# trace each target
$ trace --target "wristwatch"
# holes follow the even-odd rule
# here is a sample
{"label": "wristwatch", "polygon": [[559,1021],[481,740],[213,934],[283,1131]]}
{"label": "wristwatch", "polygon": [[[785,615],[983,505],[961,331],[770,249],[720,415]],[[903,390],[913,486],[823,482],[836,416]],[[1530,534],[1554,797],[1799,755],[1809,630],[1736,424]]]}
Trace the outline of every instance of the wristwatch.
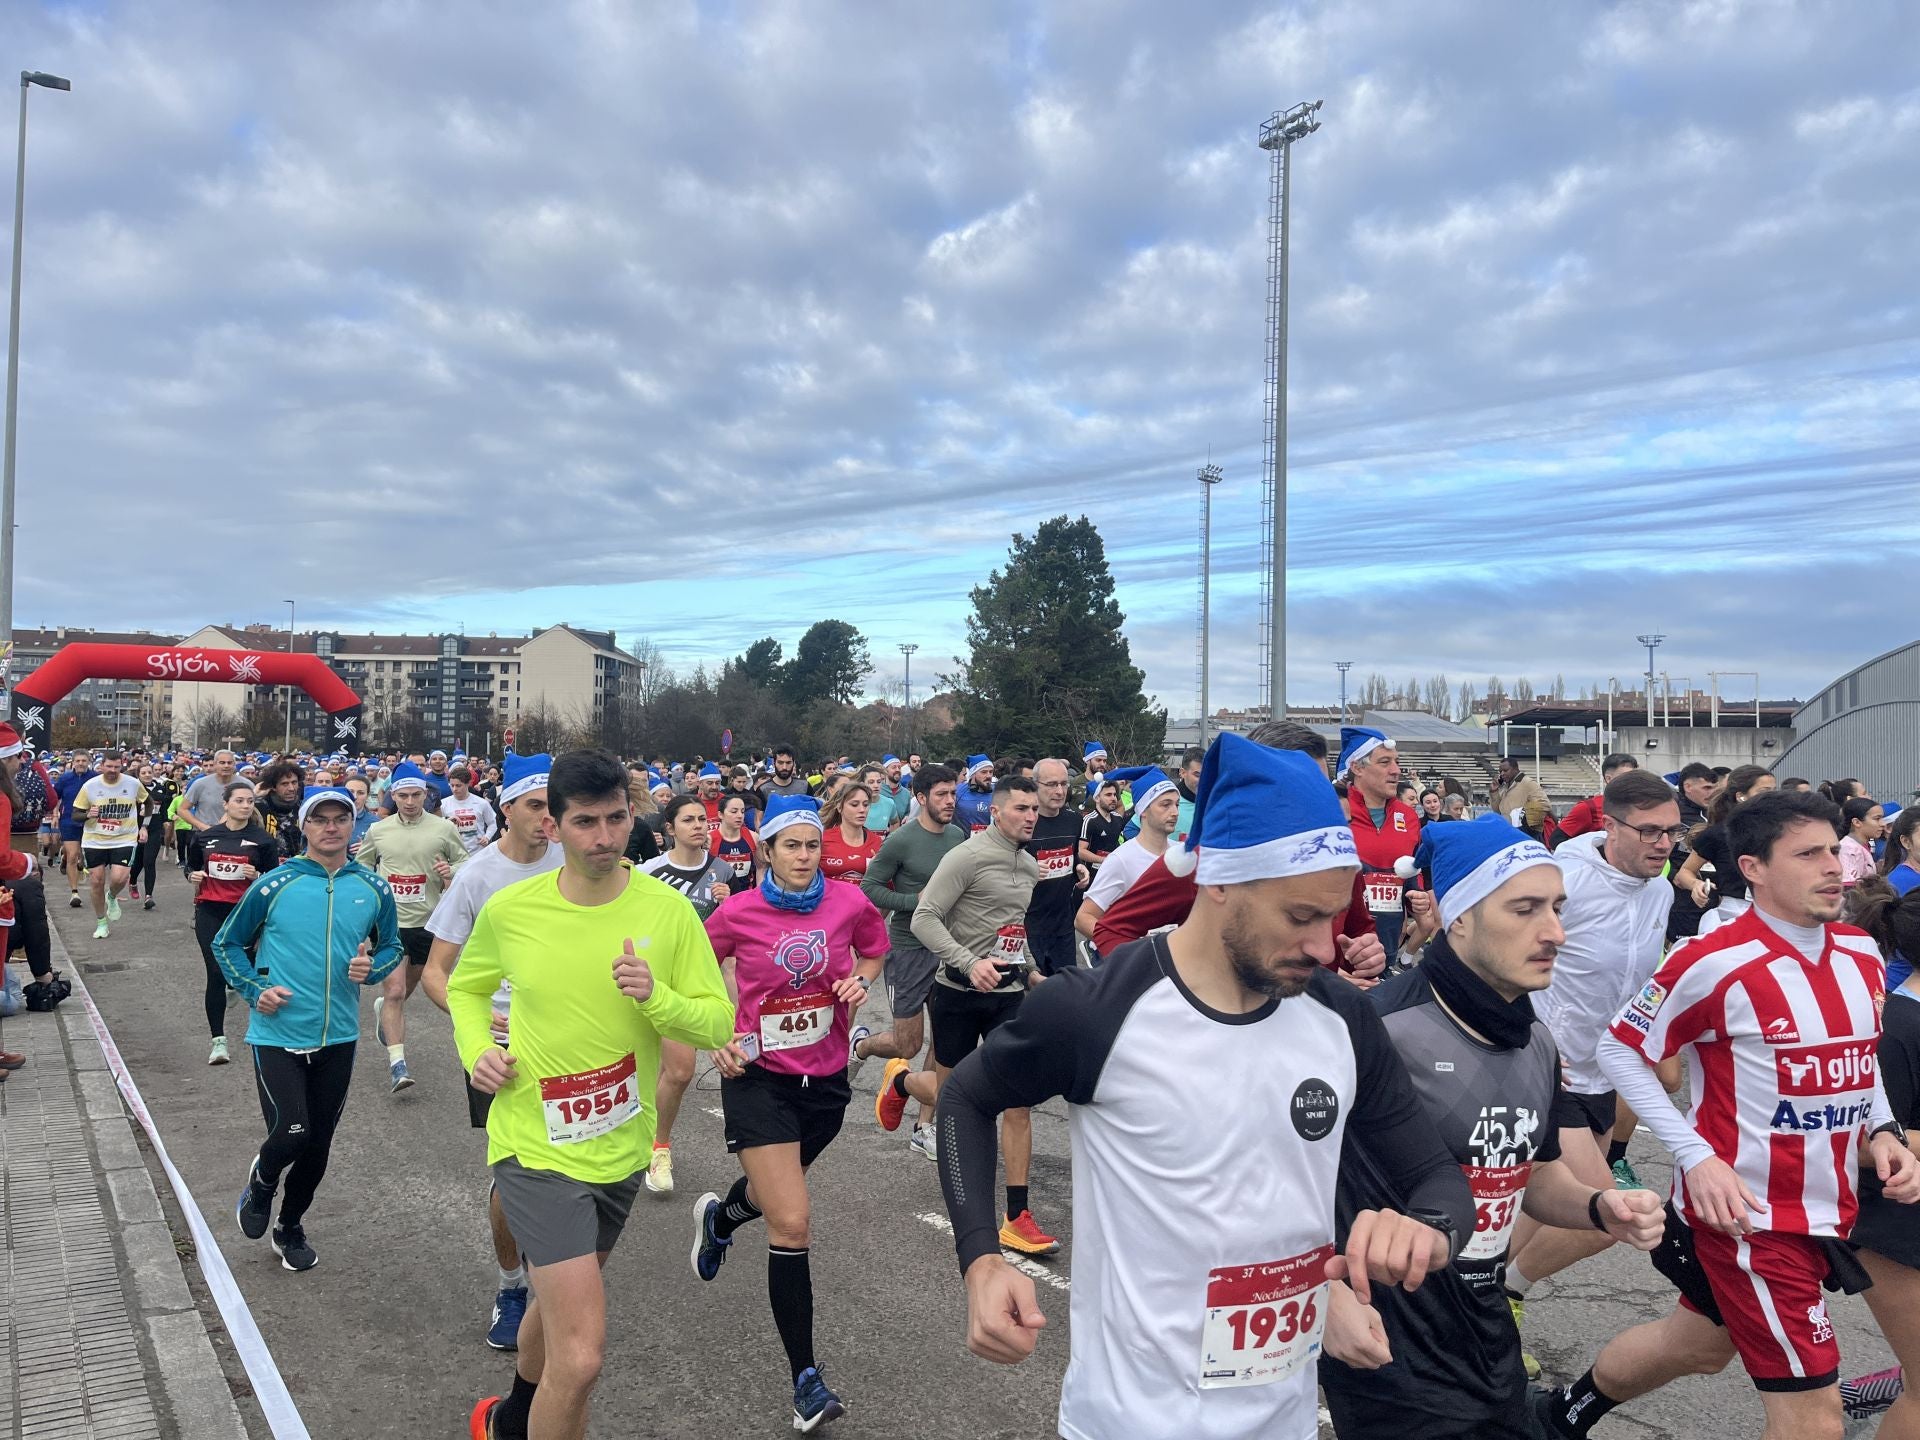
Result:
{"label": "wristwatch", "polygon": [[863,990],[870,992],[874,981],[872,976],[853,975],[852,977],[856,983],[860,984]]}
{"label": "wristwatch", "polygon": [[1446,1237],[1448,1246],[1448,1257],[1450,1261],[1456,1252],[1457,1232],[1451,1217],[1443,1212],[1419,1209],[1414,1209],[1407,1212],[1413,1219],[1438,1231]]}
{"label": "wristwatch", "polygon": [[1908,1132],[1902,1123],[1895,1118],[1870,1131],[1868,1138],[1869,1140],[1881,1134],[1891,1134],[1903,1145],[1908,1144]]}

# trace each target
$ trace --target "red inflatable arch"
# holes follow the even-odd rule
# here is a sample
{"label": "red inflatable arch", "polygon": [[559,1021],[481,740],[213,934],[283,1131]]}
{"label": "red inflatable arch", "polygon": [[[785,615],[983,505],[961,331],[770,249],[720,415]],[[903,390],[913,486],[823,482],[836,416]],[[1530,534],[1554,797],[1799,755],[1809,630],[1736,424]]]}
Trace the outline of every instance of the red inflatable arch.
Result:
{"label": "red inflatable arch", "polygon": [[54,706],[85,680],[97,678],[297,686],[328,714],[330,722],[326,736],[302,736],[316,747],[358,753],[363,700],[316,655],[250,651],[75,642],[68,644],[13,689],[11,720],[25,742],[36,751],[46,749]]}

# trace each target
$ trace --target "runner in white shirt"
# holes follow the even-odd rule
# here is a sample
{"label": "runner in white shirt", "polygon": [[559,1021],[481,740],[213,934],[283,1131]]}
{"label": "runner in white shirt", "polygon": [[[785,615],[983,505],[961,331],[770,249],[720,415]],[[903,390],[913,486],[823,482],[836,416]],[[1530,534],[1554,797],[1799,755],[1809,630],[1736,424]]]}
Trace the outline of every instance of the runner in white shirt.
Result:
{"label": "runner in white shirt", "polygon": [[[494,893],[527,878],[560,868],[564,853],[549,841],[546,783],[552,757],[542,754],[524,756],[508,753],[500,799],[508,821],[497,845],[488,846],[454,873],[453,879],[426,923],[433,940],[421,985],[433,1004],[447,1011],[447,984],[482,906]],[[489,1183],[489,1218],[500,1281],[486,1335],[488,1345],[501,1350],[514,1350],[528,1298],[524,1267],[498,1198]],[[467,1083],[470,1124],[484,1135],[492,1096]],[[511,989],[503,980],[493,999],[495,1036],[505,1045]],[[450,802],[443,802],[441,815],[446,816]],[[473,800],[492,810],[476,795]]]}
{"label": "runner in white shirt", "polygon": [[87,869],[96,924],[94,938],[107,938],[110,922],[118,921],[121,913],[118,897],[127,884],[137,847],[144,842],[146,832],[137,818],[148,802],[147,790],[138,780],[124,773],[123,752],[111,748],[101,756],[99,773],[88,779],[76,794],[71,806],[74,817],[84,820],[82,855]]}
{"label": "runner in white shirt", "polygon": [[452,792],[439,803],[438,814],[452,823],[469,855],[476,855],[490,843],[497,831],[497,822],[492,803],[471,789],[472,774],[465,766],[456,766],[448,770],[446,778]]}
{"label": "runner in white shirt", "polygon": [[[1025,1359],[1045,1325],[1031,1280],[1001,1258],[994,1185],[996,1114],[1063,1095],[1070,1104],[1075,1232],[1071,1352],[1059,1408],[1058,1433],[1067,1440],[1315,1440],[1319,1432],[1315,1361],[1323,1350],[1362,1367],[1381,1364],[1383,1330],[1368,1306],[1374,1282],[1417,1287],[1474,1233],[1475,1213],[1466,1179],[1424,1113],[1378,1014],[1363,994],[1331,974],[1335,922],[1349,910],[1358,858],[1338,797],[1314,760],[1223,734],[1205,759],[1188,846],[1197,849],[1197,902],[1184,925],[1119,947],[1100,969],[1070,969],[1037,985],[1016,1014],[955,1068],[939,1100],[939,1169],[969,1299],[969,1349],[1000,1364]],[[1345,1254],[1336,1251],[1335,1195],[1343,1144],[1372,1164],[1409,1208],[1350,1214]]]}
{"label": "runner in white shirt", "polygon": [[1156,859],[1165,854],[1179,819],[1180,795],[1177,785],[1155,766],[1110,772],[1105,780],[1133,783],[1134,813],[1140,827],[1138,835],[1122,843],[1103,859],[1074,918],[1075,930],[1090,942],[1098,919]]}

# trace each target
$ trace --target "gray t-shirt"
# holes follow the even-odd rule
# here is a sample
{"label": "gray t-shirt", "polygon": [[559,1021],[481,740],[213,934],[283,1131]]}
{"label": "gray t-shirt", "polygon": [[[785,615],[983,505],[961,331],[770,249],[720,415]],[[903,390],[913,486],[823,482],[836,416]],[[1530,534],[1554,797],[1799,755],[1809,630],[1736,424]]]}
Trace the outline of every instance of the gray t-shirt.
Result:
{"label": "gray t-shirt", "polygon": [[224,818],[224,792],[226,784],[210,773],[201,776],[192,783],[186,792],[183,805],[194,817],[207,825],[219,824]]}

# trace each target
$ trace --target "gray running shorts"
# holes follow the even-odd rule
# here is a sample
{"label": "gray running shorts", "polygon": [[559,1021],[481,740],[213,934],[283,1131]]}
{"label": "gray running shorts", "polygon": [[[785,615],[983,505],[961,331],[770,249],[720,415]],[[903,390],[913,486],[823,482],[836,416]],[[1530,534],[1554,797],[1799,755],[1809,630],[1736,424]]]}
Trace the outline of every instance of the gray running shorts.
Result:
{"label": "gray running shorts", "polygon": [[642,1180],[640,1172],[617,1184],[598,1184],[575,1180],[558,1172],[525,1168],[510,1156],[490,1167],[509,1227],[525,1258],[534,1265],[546,1265],[612,1250],[621,1235]]}
{"label": "gray running shorts", "polygon": [[927,1002],[938,967],[937,957],[931,952],[917,945],[896,945],[891,950],[885,965],[885,978],[891,1000],[892,1016],[897,1019],[910,1018],[919,1015]]}

